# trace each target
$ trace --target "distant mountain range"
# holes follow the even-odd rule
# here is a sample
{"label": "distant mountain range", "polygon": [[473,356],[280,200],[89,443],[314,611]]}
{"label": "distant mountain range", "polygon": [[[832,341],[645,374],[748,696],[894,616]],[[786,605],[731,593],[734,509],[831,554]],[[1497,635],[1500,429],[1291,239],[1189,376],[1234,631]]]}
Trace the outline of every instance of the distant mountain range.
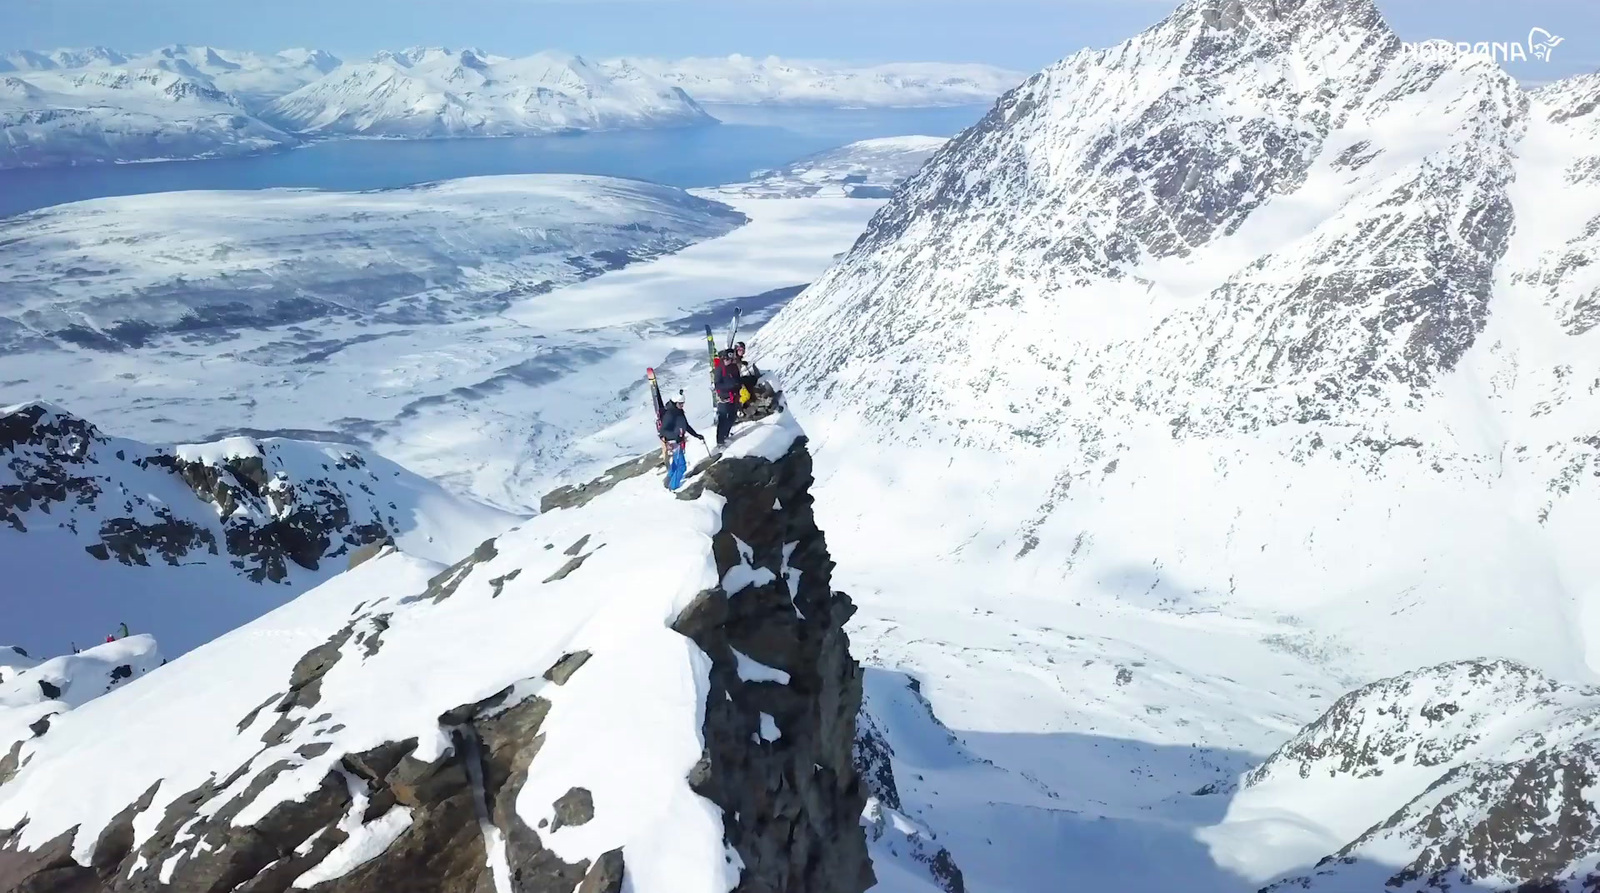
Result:
{"label": "distant mountain range", "polygon": [[513,59],[475,49],[417,48],[380,52],[368,61],[348,62],[318,49],[292,49],[270,54],[177,45],[134,55],[102,47],[12,52],[0,58],[0,168],[239,155],[293,146],[309,136],[352,135],[409,138],[533,135],[560,132],[692,126],[716,121],[698,103],[905,107],[986,103],[1022,79],[1020,75],[989,66],[910,63],[866,67],[731,56],[725,59],[616,59],[596,61],[554,51]]}

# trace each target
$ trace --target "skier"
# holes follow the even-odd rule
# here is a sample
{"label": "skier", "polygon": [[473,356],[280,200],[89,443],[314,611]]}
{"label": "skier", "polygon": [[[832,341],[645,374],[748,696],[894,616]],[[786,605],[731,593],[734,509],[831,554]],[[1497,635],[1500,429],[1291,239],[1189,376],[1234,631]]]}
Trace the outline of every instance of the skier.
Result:
{"label": "skier", "polygon": [[678,488],[686,471],[686,440],[689,435],[704,443],[704,438],[693,429],[688,420],[684,409],[685,395],[681,389],[664,405],[660,431],[663,446],[671,456],[666,486],[674,491]]}
{"label": "skier", "polygon": [[735,349],[728,349],[721,353],[714,368],[714,393],[716,401],[717,429],[717,445],[719,449],[725,446],[741,405],[740,393],[743,386],[741,380],[741,364]]}
{"label": "skier", "polygon": [[733,346],[739,365],[741,384],[745,392],[742,396],[742,403],[748,403],[756,393],[761,371],[753,363],[746,360],[746,347],[744,342],[740,341]]}
{"label": "skier", "polygon": [[117,637],[120,639],[124,639],[130,635],[129,629],[126,623],[122,622],[119,626]]}

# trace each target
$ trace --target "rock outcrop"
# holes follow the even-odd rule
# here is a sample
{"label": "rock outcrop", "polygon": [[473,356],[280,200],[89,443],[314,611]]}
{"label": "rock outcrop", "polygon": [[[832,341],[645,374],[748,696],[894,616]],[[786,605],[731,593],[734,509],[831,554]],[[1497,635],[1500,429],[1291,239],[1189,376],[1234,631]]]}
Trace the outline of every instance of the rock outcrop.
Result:
{"label": "rock outcrop", "polygon": [[[704,468],[675,499],[650,474],[624,478],[580,508],[555,510],[483,545],[452,567],[440,569],[387,547],[295,602],[175,662],[147,680],[137,704],[116,692],[72,713],[71,722],[7,756],[0,782],[0,889],[105,893],[164,890],[282,893],[292,888],[361,893],[416,891],[525,893],[620,892],[862,893],[875,883],[861,819],[869,795],[852,758],[862,681],[843,628],[854,607],[830,586],[831,559],[810,508],[811,467],[803,436],[781,415],[752,426],[771,449],[739,456],[737,448]],[[562,578],[552,574],[575,554],[585,560]]]}

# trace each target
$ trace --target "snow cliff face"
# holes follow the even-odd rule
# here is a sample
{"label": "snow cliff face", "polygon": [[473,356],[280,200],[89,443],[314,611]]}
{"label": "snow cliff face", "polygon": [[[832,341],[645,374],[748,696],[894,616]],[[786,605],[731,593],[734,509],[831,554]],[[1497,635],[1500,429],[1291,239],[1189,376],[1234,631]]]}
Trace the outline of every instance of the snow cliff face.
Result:
{"label": "snow cliff face", "polygon": [[88,422],[47,404],[33,403],[0,409],[0,553],[7,568],[7,590],[27,595],[7,612],[7,633],[38,648],[65,651],[70,640],[90,644],[125,621],[135,630],[155,630],[177,651],[186,650],[345,568],[359,547],[393,540],[422,555],[444,556],[474,537],[508,527],[514,517],[449,496],[435,485],[355,448],[278,439],[234,438],[212,444],[157,447],[104,434]]}
{"label": "snow cliff face", "polygon": [[348,65],[275,101],[263,114],[266,119],[286,129],[313,133],[419,137],[524,135],[579,130],[605,130],[701,124],[713,121],[683,90],[641,74],[618,80],[579,56],[545,53],[515,60],[492,56],[470,49],[456,51],[432,48],[381,54],[368,63]]}
{"label": "snow cliff face", "polygon": [[[1311,637],[1367,657],[1374,675],[1483,651],[1516,654],[1560,674],[1587,672],[1595,567],[1579,531],[1600,518],[1594,423],[1600,368],[1585,321],[1599,196],[1592,170],[1593,82],[1583,79],[1529,95],[1483,59],[1434,64],[1407,56],[1370,1],[1195,0],[1144,34],[1109,50],[1082,52],[1031,78],[933,157],[876,217],[846,259],[777,316],[752,348],[785,374],[822,436],[907,452],[844,489],[842,510],[865,530],[899,522],[868,512],[880,487],[927,479],[900,514],[948,519],[918,546],[930,561],[977,551],[1019,582],[1045,574],[1083,597],[1294,616],[1319,628]],[[955,449],[959,480],[911,451],[918,442]],[[954,505],[980,491],[992,509],[968,523]]]}
{"label": "snow cliff face", "polygon": [[677,495],[664,491],[648,457],[585,496],[481,545],[449,568],[388,550],[274,612],[56,720],[16,750],[15,772],[0,779],[0,887],[54,884],[76,890],[246,889],[584,891],[688,893],[765,890],[859,893],[874,883],[860,820],[867,799],[851,761],[862,684],[842,628],[853,610],[847,597],[830,590],[827,546],[811,515],[809,458],[799,429],[781,415],[752,428]]}

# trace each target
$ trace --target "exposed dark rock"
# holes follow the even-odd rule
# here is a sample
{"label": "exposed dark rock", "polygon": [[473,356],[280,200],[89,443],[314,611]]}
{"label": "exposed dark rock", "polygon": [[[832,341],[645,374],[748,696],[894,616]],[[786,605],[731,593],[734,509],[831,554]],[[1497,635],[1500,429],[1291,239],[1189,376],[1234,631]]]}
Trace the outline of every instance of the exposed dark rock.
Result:
{"label": "exposed dark rock", "polygon": [[577,670],[581,668],[592,655],[587,651],[579,651],[564,655],[544,673],[544,678],[558,685],[564,685]]}
{"label": "exposed dark rock", "polygon": [[319,742],[304,745],[296,749],[296,754],[307,759],[312,759],[326,753],[333,745],[328,742]]}
{"label": "exposed dark rock", "polygon": [[[690,773],[690,787],[722,808],[725,835],[745,864],[738,890],[792,893],[859,893],[875,883],[860,819],[868,797],[853,762],[857,715],[862,699],[861,677],[843,628],[854,609],[847,596],[830,589],[832,563],[812,513],[810,457],[801,438],[777,463],[755,458],[721,459],[705,470],[699,484],[726,497],[721,526],[712,543],[720,577],[744,562],[771,571],[779,582],[726,594],[717,589],[701,593],[676,617],[672,628],[693,639],[712,660],[705,724],[706,756]],[[789,685],[743,682],[738,675],[733,648],[790,674]],[[758,746],[761,712],[774,716],[783,733],[779,740]],[[789,596],[784,569],[799,570],[796,592]]]}
{"label": "exposed dark rock", "polygon": [[588,557],[587,553],[586,555],[580,555],[567,561],[557,570],[540,582],[549,583],[561,580],[565,578],[580,567]]}
{"label": "exposed dark rock", "polygon": [[451,597],[477,565],[494,559],[499,554],[494,539],[489,539],[480,544],[472,554],[429,580],[429,586],[423,594],[402,598],[401,605],[430,599],[435,603],[439,603]]}
{"label": "exposed dark rock", "polygon": [[40,718],[29,724],[29,728],[35,737],[41,737],[47,733],[50,727],[50,717],[56,714],[49,714]]}
{"label": "exposed dark rock", "polygon": [[[137,566],[190,564],[198,557],[223,556],[242,575],[257,582],[286,580],[291,565],[317,570],[324,560],[361,546],[386,540],[395,520],[382,514],[353,489],[366,486],[348,473],[364,470],[366,462],[356,451],[343,455],[328,476],[291,480],[270,474],[260,455],[199,462],[181,458],[168,449],[110,450],[110,439],[83,420],[36,403],[0,416],[0,460],[10,468],[17,482],[0,486],[0,521],[22,532],[29,528],[24,516],[77,533],[82,526],[94,530],[99,540],[84,547],[95,559]],[[167,474],[214,512],[214,519],[195,520],[194,514],[128,491],[114,468],[133,473]]]}
{"label": "exposed dark rock", "polygon": [[583,547],[588,541],[591,535],[585,534],[570,546],[564,550],[564,554],[571,556],[576,556],[582,551]]}
{"label": "exposed dark rock", "polygon": [[575,893],[622,893],[625,870],[622,850],[616,848],[601,855],[587,873],[578,887]]}
{"label": "exposed dark rock", "polygon": [[594,818],[594,807],[591,792],[584,788],[574,787],[555,801],[553,805],[555,816],[550,829],[553,832],[564,826],[575,826],[584,824]]}
{"label": "exposed dark rock", "polygon": [[601,477],[587,483],[561,487],[545,495],[540,501],[540,513],[546,513],[563,508],[578,508],[614,487],[620,482],[637,477],[664,464],[659,452],[652,452],[608,469]]}
{"label": "exposed dark rock", "polygon": [[256,718],[271,704],[284,695],[273,695],[256,705],[256,709],[245,714],[245,719],[238,720],[238,730],[242,736],[244,731],[256,722]]}
{"label": "exposed dark rock", "polygon": [[490,579],[489,583],[492,588],[491,598],[498,598],[502,592],[505,585],[519,576],[521,572],[521,568],[516,568],[509,571],[504,575]]}
{"label": "exposed dark rock", "polygon": [[14,777],[20,766],[20,756],[22,741],[13,742],[11,747],[4,757],[0,757],[0,787],[5,784]]}
{"label": "exposed dark rock", "polygon": [[59,687],[48,681],[41,679],[36,681],[44,697],[49,700],[59,699],[62,693]]}
{"label": "exposed dark rock", "polygon": [[308,708],[315,705],[320,699],[320,680],[341,657],[341,650],[354,632],[356,621],[352,621],[335,633],[324,643],[309,651],[299,659],[291,672],[288,692],[275,708],[278,713],[287,713],[296,708]]}
{"label": "exposed dark rock", "polygon": [[382,553],[389,548],[393,548],[395,544],[392,537],[385,537],[383,540],[366,544],[351,551],[348,560],[347,569],[352,570]]}

